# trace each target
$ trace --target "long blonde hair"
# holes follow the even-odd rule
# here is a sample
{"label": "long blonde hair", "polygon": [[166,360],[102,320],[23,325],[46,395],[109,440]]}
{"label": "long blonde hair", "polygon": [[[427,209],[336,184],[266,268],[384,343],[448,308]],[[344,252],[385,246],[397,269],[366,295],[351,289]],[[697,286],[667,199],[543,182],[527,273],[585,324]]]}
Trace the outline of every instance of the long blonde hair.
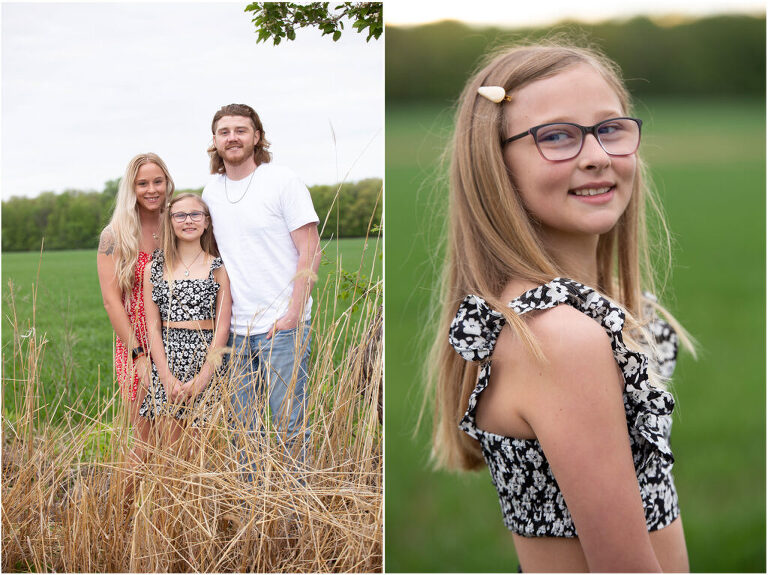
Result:
{"label": "long blonde hair", "polygon": [[146,153],[138,155],[131,159],[120,182],[116,200],[115,208],[108,226],[111,230],[115,239],[115,270],[119,287],[122,293],[130,293],[133,287],[134,277],[134,268],[138,259],[142,231],[135,190],[135,181],[140,167],[149,163],[156,164],[164,172],[167,182],[166,193],[164,201],[171,197],[175,188],[174,183],[166,165],[158,155],[153,153]]}
{"label": "long blonde hair", "polygon": [[[597,70],[618,96],[625,113],[630,114],[631,99],[616,65],[596,50],[556,44],[539,44],[509,48],[491,55],[467,84],[459,100],[450,152],[450,187],[447,250],[441,281],[438,307],[440,311],[436,335],[427,364],[428,392],[436,395],[433,437],[433,458],[439,467],[469,469],[481,466],[482,459],[478,443],[457,428],[477,377],[477,366],[463,360],[448,344],[447,337],[449,326],[462,299],[468,294],[479,295],[504,316],[510,326],[534,353],[540,356],[540,351],[525,323],[500,300],[501,292],[512,278],[543,285],[558,276],[567,276],[545,249],[505,165],[500,142],[507,137],[505,114],[514,113],[514,104],[496,104],[476,94],[480,86],[502,86],[508,95],[537,80],[553,76],[577,64],[587,64]],[[629,205],[614,228],[599,237],[597,253],[598,279],[594,288],[626,309],[628,331],[640,327],[644,320],[644,304],[651,303],[643,295],[644,290],[655,292],[646,231],[646,207],[656,211],[665,239],[666,257],[671,254],[669,238],[661,211],[647,180],[645,164],[639,159]],[[684,344],[690,343],[681,327],[678,331]],[[675,326],[680,327],[665,310],[659,309]]]}

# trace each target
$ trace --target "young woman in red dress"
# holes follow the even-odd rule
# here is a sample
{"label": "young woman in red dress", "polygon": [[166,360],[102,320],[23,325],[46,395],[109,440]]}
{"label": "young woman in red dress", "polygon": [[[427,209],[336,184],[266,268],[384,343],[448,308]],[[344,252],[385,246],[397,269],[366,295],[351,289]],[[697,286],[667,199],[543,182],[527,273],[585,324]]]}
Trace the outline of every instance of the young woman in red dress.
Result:
{"label": "young woman in red dress", "polygon": [[144,268],[151,259],[152,252],[160,247],[160,228],[163,209],[174,190],[174,183],[163,160],[154,153],[136,155],[129,163],[119,186],[115,209],[110,222],[101,233],[97,256],[97,269],[105,308],[116,335],[115,360],[115,372],[135,435],[134,447],[130,457],[134,464],[145,457],[145,446],[149,443],[152,425],[147,419],[139,416],[139,407],[146,394],[151,370],[143,296]]}

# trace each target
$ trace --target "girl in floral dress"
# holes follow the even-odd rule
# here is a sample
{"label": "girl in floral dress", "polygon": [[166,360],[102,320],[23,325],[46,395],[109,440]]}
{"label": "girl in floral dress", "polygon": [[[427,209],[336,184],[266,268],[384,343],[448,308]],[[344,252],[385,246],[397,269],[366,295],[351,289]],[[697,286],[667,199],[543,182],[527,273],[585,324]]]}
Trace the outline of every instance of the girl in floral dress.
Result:
{"label": "girl in floral dress", "polygon": [[[163,232],[163,249],[155,252],[151,263],[144,271],[144,288],[149,342],[153,364],[149,388],[141,406],[140,413],[151,420],[161,416],[171,416],[171,442],[179,436],[182,425],[175,423],[191,419],[191,426],[197,426],[208,420],[220,403],[220,391],[214,375],[229,334],[231,299],[228,276],[216,249],[208,209],[200,197],[193,194],[181,194],[169,203],[164,219]],[[214,389],[206,389],[213,383]]]}
{"label": "girl in floral dress", "polygon": [[674,400],[665,385],[674,368],[678,339],[688,343],[685,333],[655,300],[645,241],[645,207],[655,207],[638,154],[642,121],[632,116],[629,95],[615,65],[599,53],[570,46],[536,45],[510,48],[493,56],[468,83],[460,100],[452,149],[448,251],[441,300],[442,316],[429,364],[437,402],[433,452],[440,467],[470,470],[486,464],[498,493],[504,524],[511,532],[521,568],[526,571],[685,571],[689,566],[673,475],[669,435]]}

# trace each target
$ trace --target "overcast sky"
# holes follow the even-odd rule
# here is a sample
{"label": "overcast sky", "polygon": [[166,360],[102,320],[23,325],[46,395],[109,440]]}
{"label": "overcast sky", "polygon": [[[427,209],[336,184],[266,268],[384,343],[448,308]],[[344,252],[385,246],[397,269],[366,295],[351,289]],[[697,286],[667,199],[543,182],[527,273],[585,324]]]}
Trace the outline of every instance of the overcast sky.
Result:
{"label": "overcast sky", "polygon": [[216,110],[228,103],[245,103],[254,107],[262,119],[275,161],[296,171],[308,185],[384,176],[384,40],[367,42],[349,26],[336,44],[313,29],[301,29],[293,42],[257,44],[250,14],[243,11],[247,3],[2,3],[2,198],[14,195],[33,196],[43,191],[62,191],[69,188],[102,191],[105,181],[121,177],[129,160],[138,153],[156,151],[167,163],[178,189],[204,186],[209,176],[206,149],[211,140],[210,123]]}
{"label": "overcast sky", "polygon": [[501,27],[514,26],[546,25],[564,19],[574,19],[587,22],[595,22],[613,18],[624,18],[642,14],[648,15],[671,14],[701,16],[715,13],[740,12],[765,14],[765,0],[580,0],[546,0],[537,2],[496,0],[473,0],[471,4],[463,0],[421,0],[412,2],[401,0],[387,0],[385,4],[385,18],[388,24],[412,25],[447,19],[461,20],[468,23],[497,25]]}

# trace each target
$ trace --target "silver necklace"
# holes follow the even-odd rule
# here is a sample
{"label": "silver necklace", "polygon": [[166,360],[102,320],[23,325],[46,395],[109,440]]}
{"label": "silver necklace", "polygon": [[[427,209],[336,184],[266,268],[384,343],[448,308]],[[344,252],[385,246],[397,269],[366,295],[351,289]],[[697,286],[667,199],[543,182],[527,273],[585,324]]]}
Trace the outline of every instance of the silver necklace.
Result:
{"label": "silver necklace", "polygon": [[190,268],[197,260],[203,252],[203,250],[201,250],[190,264],[187,266],[181,258],[179,258],[182,264],[186,269],[187,270],[183,273],[185,277],[189,277],[190,273]]}
{"label": "silver necklace", "polygon": [[227,183],[228,177],[225,173],[225,182],[224,180],[225,194],[227,199],[230,204],[235,204],[239,202],[244,198],[248,191],[250,187],[253,178],[255,174],[256,169],[254,169],[250,178],[247,186],[245,191],[239,199],[232,201],[229,197],[227,187]]}

